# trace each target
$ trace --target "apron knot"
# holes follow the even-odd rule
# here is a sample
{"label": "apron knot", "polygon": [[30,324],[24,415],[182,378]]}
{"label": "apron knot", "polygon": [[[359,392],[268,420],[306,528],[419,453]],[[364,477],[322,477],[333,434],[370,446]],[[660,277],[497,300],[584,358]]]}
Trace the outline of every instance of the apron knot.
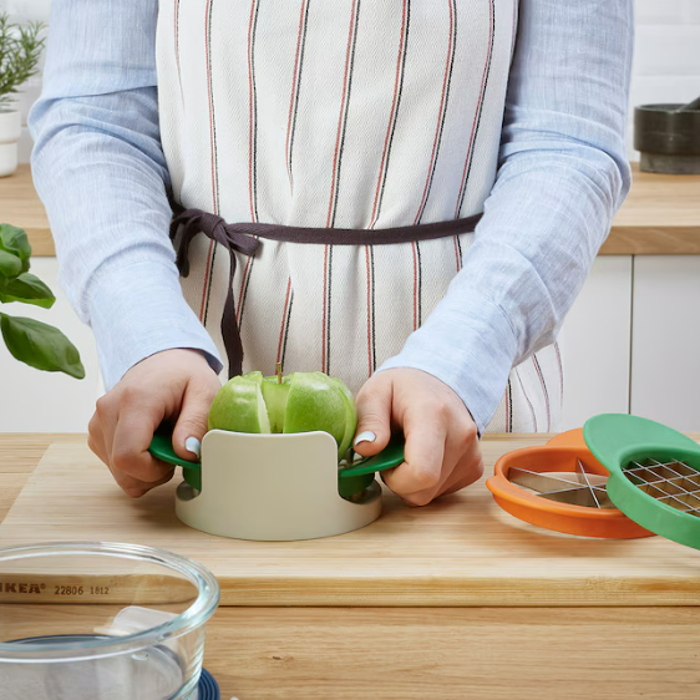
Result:
{"label": "apron knot", "polygon": [[[180,211],[173,217],[170,227],[170,236],[176,248],[176,263],[181,275],[186,278],[189,273],[189,247],[192,240],[197,234],[201,233],[218,243],[228,250],[231,257],[232,275],[235,270],[235,251],[250,256],[254,255],[260,246],[260,240],[251,235],[244,230],[245,224],[229,224],[220,216],[194,208]],[[176,244],[178,233],[180,237]]]}
{"label": "apron knot", "polygon": [[260,247],[260,240],[246,231],[246,224],[229,224],[220,216],[194,208],[182,210],[180,206],[171,222],[170,235],[176,250],[176,263],[181,276],[186,278],[189,273],[189,248],[192,240],[199,232],[221,245],[228,250],[230,258],[230,266],[228,290],[221,326],[224,345],[226,349],[229,366],[229,378],[242,373],[243,348],[235,312],[235,305],[233,293],[233,281],[236,268],[236,251],[252,257]]}

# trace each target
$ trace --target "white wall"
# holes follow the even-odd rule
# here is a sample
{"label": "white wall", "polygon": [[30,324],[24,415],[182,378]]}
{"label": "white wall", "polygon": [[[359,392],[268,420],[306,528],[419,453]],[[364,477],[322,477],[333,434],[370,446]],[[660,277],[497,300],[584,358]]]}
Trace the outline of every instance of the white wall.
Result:
{"label": "white wall", "polygon": [[[630,106],[653,103],[686,103],[700,95],[700,0],[635,0],[636,24],[636,36]],[[631,127],[628,134],[631,149]],[[632,123],[632,108],[630,114],[630,127]]]}
{"label": "white wall", "polygon": [[[659,102],[687,102],[700,95],[700,0],[634,0],[636,17],[636,40],[630,106],[630,126],[628,136],[630,158],[638,161],[638,154],[632,150],[632,110],[635,105]],[[18,20],[38,20],[48,22],[51,0],[0,0],[0,9],[8,12]],[[41,89],[39,78],[33,80],[22,100],[24,116]],[[31,141],[25,128],[20,157],[23,162],[28,162],[31,148]]]}

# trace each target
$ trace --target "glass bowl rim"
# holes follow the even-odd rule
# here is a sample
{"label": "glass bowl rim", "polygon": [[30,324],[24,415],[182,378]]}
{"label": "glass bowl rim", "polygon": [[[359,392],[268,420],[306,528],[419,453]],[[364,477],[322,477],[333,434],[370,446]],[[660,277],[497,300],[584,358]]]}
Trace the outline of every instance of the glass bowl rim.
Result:
{"label": "glass bowl rim", "polygon": [[158,548],[138,544],[91,541],[62,541],[0,547],[0,562],[37,557],[68,555],[95,555],[149,562],[163,566],[181,574],[197,588],[197,597],[184,611],[166,622],[132,634],[112,638],[91,640],[88,644],[74,642],[61,644],[0,642],[0,662],[30,662],[39,660],[48,663],[73,661],[101,656],[113,656],[160,644],[167,640],[179,637],[203,626],[214,613],[220,601],[220,587],[216,578],[206,567],[187,557]]}

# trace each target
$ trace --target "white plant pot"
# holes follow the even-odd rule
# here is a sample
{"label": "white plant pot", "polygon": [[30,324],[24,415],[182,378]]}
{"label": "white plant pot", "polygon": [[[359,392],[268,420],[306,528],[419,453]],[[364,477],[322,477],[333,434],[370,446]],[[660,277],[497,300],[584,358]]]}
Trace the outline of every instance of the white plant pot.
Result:
{"label": "white plant pot", "polygon": [[4,110],[0,109],[0,177],[8,176],[14,173],[17,168],[18,160],[18,144],[21,134],[21,113],[17,110]]}

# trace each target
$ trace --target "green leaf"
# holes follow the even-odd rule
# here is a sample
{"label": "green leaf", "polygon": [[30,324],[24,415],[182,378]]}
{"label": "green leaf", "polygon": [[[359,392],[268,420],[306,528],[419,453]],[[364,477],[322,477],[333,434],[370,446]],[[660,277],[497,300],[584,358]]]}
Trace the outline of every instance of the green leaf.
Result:
{"label": "green leaf", "polygon": [[22,271],[27,271],[29,268],[29,260],[32,250],[27,235],[23,230],[8,224],[0,224],[0,250],[3,250],[19,258],[22,262]]}
{"label": "green leaf", "polygon": [[0,293],[0,302],[6,303],[16,301],[24,303],[36,305],[45,308],[51,308],[55,301],[55,297],[47,285],[34,275],[30,273],[22,273],[16,279],[9,281]]}
{"label": "green leaf", "polygon": [[4,250],[0,249],[0,274],[2,277],[11,279],[17,277],[23,270],[22,260],[18,257]]}
{"label": "green leaf", "polygon": [[49,325],[27,318],[15,317],[0,313],[0,329],[8,349],[15,358],[35,368],[46,371],[60,371],[79,379],[84,378],[85,372],[77,348],[57,329]]}

